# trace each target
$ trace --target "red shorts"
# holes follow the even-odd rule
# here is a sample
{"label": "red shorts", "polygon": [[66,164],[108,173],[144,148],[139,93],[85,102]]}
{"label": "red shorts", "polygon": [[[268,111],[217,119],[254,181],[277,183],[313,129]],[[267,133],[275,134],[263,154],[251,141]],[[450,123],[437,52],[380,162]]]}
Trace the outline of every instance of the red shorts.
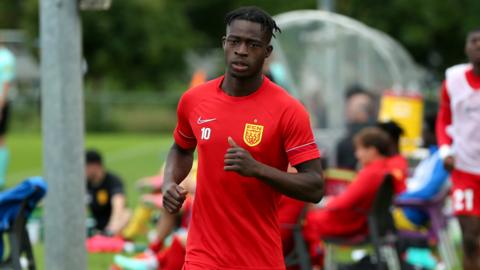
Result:
{"label": "red shorts", "polygon": [[477,175],[457,170],[453,170],[451,175],[452,181],[452,204],[455,215],[460,215],[475,216],[480,217],[480,175]]}

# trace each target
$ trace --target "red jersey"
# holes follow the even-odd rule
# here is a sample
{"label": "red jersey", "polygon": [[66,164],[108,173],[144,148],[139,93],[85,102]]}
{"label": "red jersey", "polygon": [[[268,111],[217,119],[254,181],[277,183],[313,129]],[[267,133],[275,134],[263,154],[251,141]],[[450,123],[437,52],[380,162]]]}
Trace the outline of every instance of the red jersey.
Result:
{"label": "red jersey", "polygon": [[304,228],[304,234],[311,247],[313,247],[312,252],[314,252],[314,248],[319,242],[321,237],[350,236],[368,232],[367,215],[371,208],[377,192],[386,174],[389,170],[386,159],[381,159],[370,163],[360,170],[356,177],[344,192],[328,201],[325,207],[311,211],[307,215]]}
{"label": "red jersey", "polygon": [[203,265],[205,269],[285,269],[283,258],[277,211],[281,194],[259,179],[244,177],[234,172],[224,171],[224,156],[229,146],[227,139],[230,135],[239,146],[245,148],[258,161],[286,172],[289,163],[294,166],[309,160],[319,158],[319,152],[315,143],[310,124],[308,114],[302,105],[285,91],[265,77],[261,86],[253,93],[247,96],[235,97],[227,95],[221,88],[223,76],[191,89],[182,96],[178,106],[178,122],[174,134],[175,142],[181,147],[187,149],[198,148],[198,161],[197,186],[187,244],[186,263],[192,265]]}
{"label": "red jersey", "polygon": [[393,177],[394,181],[393,183],[394,189],[395,194],[399,194],[405,191],[406,191],[406,179],[408,175],[408,162],[406,158],[400,154],[398,154],[387,158],[387,165]]}

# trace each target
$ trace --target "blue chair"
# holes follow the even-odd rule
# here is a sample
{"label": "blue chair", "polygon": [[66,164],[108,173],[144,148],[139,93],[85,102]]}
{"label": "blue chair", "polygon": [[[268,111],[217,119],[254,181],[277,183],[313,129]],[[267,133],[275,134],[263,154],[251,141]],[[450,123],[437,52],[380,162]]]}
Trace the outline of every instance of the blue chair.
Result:
{"label": "blue chair", "polygon": [[[47,183],[40,177],[30,177],[18,185],[0,193],[0,232],[8,235],[9,248],[10,252],[6,258],[0,262],[0,269],[21,269],[20,258],[24,252],[28,262],[28,270],[35,270],[35,263],[31,245],[26,228],[26,223],[29,216],[38,203],[45,195],[47,191]],[[0,241],[0,254],[3,259],[3,241]]]}

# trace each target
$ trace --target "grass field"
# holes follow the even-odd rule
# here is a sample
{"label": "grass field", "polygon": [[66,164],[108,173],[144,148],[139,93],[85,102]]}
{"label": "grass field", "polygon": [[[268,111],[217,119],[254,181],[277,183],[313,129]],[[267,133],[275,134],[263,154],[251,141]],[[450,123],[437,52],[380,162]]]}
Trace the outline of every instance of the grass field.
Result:
{"label": "grass field", "polygon": [[[99,150],[103,153],[106,166],[110,170],[115,172],[123,178],[126,187],[129,204],[131,207],[135,206],[138,200],[139,193],[135,187],[135,181],[141,177],[155,174],[158,170],[164,159],[171,143],[171,135],[135,134],[88,134],[85,139],[86,148],[95,148]],[[7,142],[10,150],[10,163],[7,178],[7,185],[12,186],[29,176],[42,174],[42,140],[40,134],[13,133],[9,135]],[[106,270],[112,261],[113,255],[107,254],[88,254],[88,269],[95,270]],[[43,256],[44,252],[43,245],[37,244],[35,247],[35,255],[38,269],[44,269],[44,260]]]}
{"label": "grass field", "polygon": [[[139,193],[135,186],[135,181],[141,177],[155,174],[163,162],[172,140],[170,134],[164,135],[132,134],[88,134],[85,140],[87,148],[95,148],[99,150],[103,153],[106,167],[122,176],[126,187],[129,206],[133,208],[138,202]],[[34,175],[41,175],[42,171],[42,144],[40,134],[19,134],[10,134],[8,138],[8,143],[11,155],[7,185],[12,186],[19,182],[26,177]],[[113,254],[88,254],[88,270],[106,270],[113,261]],[[44,264],[44,248],[42,244],[38,244],[34,246],[34,252],[37,263],[37,269],[45,269]],[[348,260],[349,256],[348,250],[342,251],[337,254],[342,261]]]}

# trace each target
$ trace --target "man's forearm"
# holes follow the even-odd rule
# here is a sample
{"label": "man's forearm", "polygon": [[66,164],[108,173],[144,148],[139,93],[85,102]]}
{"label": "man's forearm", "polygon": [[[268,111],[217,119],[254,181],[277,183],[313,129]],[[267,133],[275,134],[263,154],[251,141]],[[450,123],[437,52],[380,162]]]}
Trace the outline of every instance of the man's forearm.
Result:
{"label": "man's forearm", "polygon": [[[316,203],[320,201],[323,196],[323,179],[320,171],[312,169],[303,170],[300,168],[298,173],[290,173],[284,172],[264,164],[259,163],[258,173],[255,177],[263,181],[280,192],[290,197],[301,200]],[[320,164],[315,164],[315,166],[320,166]],[[315,163],[318,161],[311,161]]]}
{"label": "man's forearm", "polygon": [[192,166],[193,162],[193,150],[188,150],[180,148],[177,144],[173,144],[168,154],[165,168],[164,179],[164,186],[173,183],[178,184],[182,182],[187,176]]}
{"label": "man's forearm", "polygon": [[124,195],[122,194],[117,194],[113,196],[112,201],[112,212],[108,223],[105,230],[109,231],[114,234],[118,234],[124,225],[125,225],[126,217],[125,215],[127,215],[125,206],[126,204],[126,200]]}
{"label": "man's forearm", "polygon": [[188,174],[192,167],[193,161],[193,153],[194,149],[184,149],[174,143],[170,150],[168,155],[165,169],[164,182],[162,186],[163,200],[163,207],[171,214],[178,212],[186,199],[187,191],[178,185],[188,176]]}

